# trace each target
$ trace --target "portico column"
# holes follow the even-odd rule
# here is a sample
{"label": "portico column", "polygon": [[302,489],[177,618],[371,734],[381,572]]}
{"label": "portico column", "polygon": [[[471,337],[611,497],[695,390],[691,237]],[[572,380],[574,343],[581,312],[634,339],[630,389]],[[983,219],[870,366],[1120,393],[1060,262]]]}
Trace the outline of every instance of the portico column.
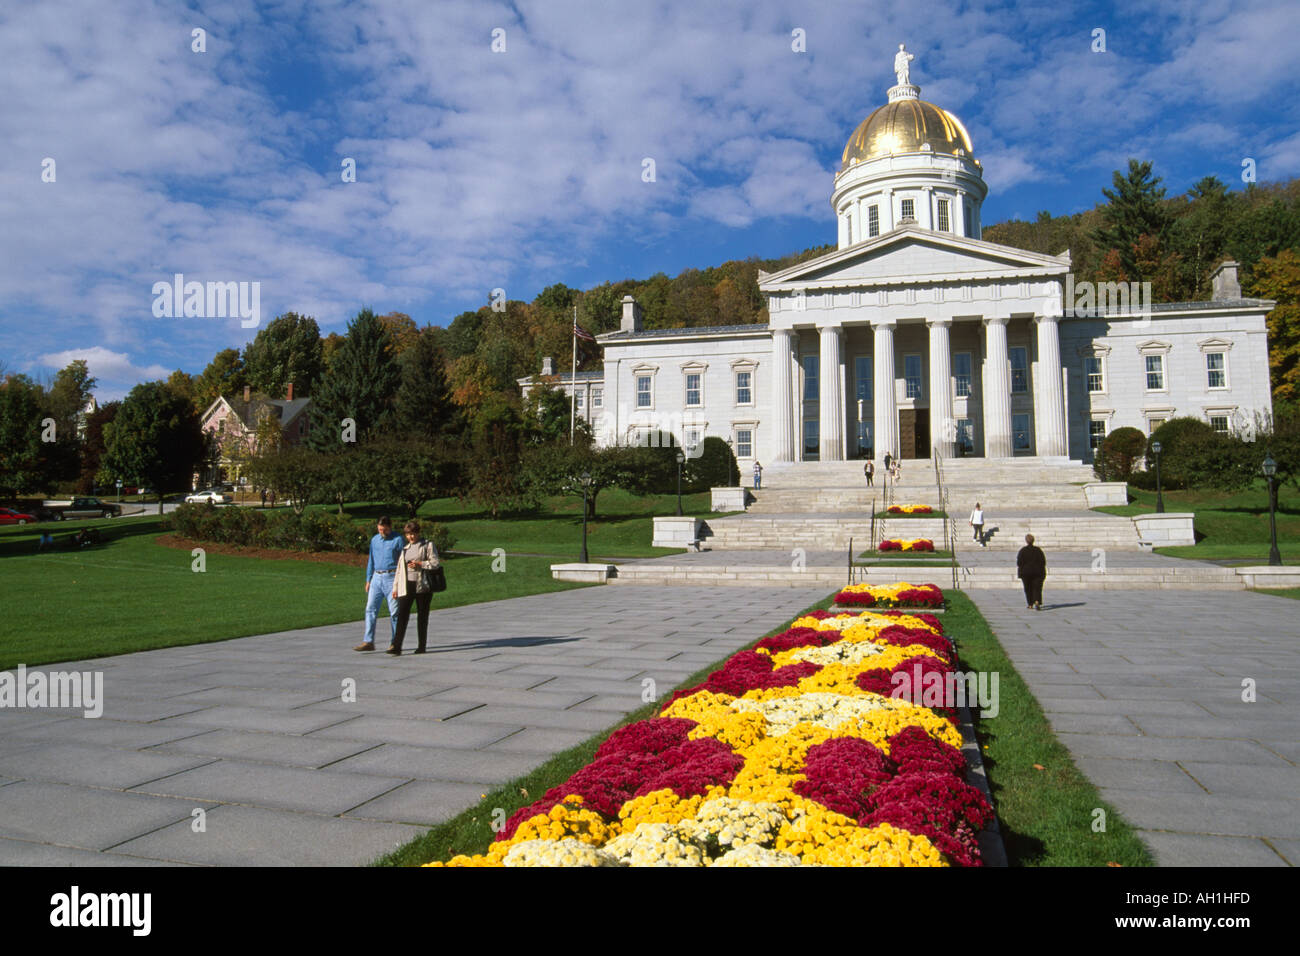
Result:
{"label": "portico column", "polygon": [[923,202],[921,203],[923,210],[920,224],[923,228],[932,230],[935,228],[934,221],[934,204],[933,187],[926,185],[923,189]]}
{"label": "portico column", "polygon": [[791,356],[794,333],[790,330],[778,329],[773,332],[772,347],[772,422],[773,448],[771,457],[774,462],[794,462],[792,422],[793,394]]}
{"label": "portico column", "polygon": [[850,228],[849,245],[862,241],[863,231],[860,209],[860,203],[855,200],[849,206]]}
{"label": "portico column", "polygon": [[965,223],[965,190],[961,189],[956,189],[956,200],[954,204],[954,212],[955,220],[953,224],[953,231],[955,235],[961,236],[965,237],[967,235]]}
{"label": "portico column", "polygon": [[850,244],[849,241],[850,215],[847,209],[838,217],[838,248],[844,248]]}
{"label": "portico column", "polygon": [[882,460],[886,452],[894,457],[898,456],[898,418],[895,386],[894,321],[888,320],[877,323],[873,322],[874,434],[874,457]]}
{"label": "portico column", "polygon": [[888,188],[882,190],[881,213],[881,230],[882,234],[890,231],[895,227],[893,206],[892,189]]}
{"label": "portico column", "polygon": [[842,329],[838,326],[820,327],[819,413],[820,421],[820,461],[844,461],[844,399],[840,369],[841,359],[841,337]]}
{"label": "portico column", "polygon": [[956,425],[954,416],[951,380],[950,318],[934,318],[926,321],[929,333],[930,386],[929,391],[931,444],[937,457],[951,458]]}
{"label": "portico column", "polygon": [[1008,318],[985,318],[983,322],[986,332],[986,362],[983,379],[984,383],[984,419],[985,457],[990,458],[1012,457],[1009,358],[1006,327]]}
{"label": "portico column", "polygon": [[1062,367],[1060,359],[1059,326],[1056,316],[1037,316],[1038,376],[1037,388],[1038,404],[1036,416],[1036,453],[1040,456],[1065,456],[1067,452],[1063,391]]}

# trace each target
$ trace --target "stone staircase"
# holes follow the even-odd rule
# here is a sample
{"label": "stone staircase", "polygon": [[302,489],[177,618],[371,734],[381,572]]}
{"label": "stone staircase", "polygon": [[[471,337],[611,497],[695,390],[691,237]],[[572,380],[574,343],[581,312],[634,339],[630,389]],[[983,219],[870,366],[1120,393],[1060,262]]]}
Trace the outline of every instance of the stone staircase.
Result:
{"label": "stone staircase", "polygon": [[[846,550],[852,538],[856,552],[866,551],[871,543],[871,518],[827,515],[767,515],[751,513],[707,520],[701,546],[715,550],[754,550],[803,548],[809,550]],[[985,528],[989,550],[1019,550],[1027,533],[1032,533],[1040,546],[1047,549],[1090,551],[1094,548],[1136,550],[1140,539],[1131,519],[1101,514],[1064,516],[1047,513],[1000,518],[990,513]],[[942,549],[944,538],[943,519],[888,518],[884,527],[889,538],[928,538]],[[957,553],[976,548],[965,513],[957,518]]]}

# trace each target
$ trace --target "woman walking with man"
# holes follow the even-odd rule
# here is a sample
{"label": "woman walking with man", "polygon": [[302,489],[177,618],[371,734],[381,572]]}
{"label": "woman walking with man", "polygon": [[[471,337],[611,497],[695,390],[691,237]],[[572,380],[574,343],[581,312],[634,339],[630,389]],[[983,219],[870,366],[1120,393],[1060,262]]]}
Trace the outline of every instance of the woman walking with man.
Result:
{"label": "woman walking with man", "polygon": [[422,537],[419,523],[411,519],[404,526],[406,544],[399,556],[397,572],[394,583],[393,596],[397,602],[397,612],[393,642],[386,653],[396,656],[400,654],[413,602],[417,610],[417,649],[412,653],[421,654],[426,653],[429,614],[432,595],[434,571],[440,568],[440,558],[434,544]]}

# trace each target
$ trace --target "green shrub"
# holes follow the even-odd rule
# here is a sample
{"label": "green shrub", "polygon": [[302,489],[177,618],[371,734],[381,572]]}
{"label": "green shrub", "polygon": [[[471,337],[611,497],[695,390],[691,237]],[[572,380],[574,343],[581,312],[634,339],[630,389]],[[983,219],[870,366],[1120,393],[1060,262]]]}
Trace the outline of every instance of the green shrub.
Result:
{"label": "green shrub", "polygon": [[456,540],[447,527],[441,523],[436,522],[422,525],[422,535],[430,541],[441,555],[445,555],[455,547]]}
{"label": "green shrub", "polygon": [[320,510],[311,510],[299,515],[289,511],[264,512],[259,510],[241,507],[216,508],[210,504],[180,506],[170,517],[171,529],[177,533],[196,540],[237,545],[292,550],[366,553],[370,534],[367,528],[346,517]]}
{"label": "green shrub", "polygon": [[739,471],[735,457],[731,449],[725,441],[717,437],[710,436],[704,439],[698,457],[688,459],[684,467],[683,476],[684,491],[697,492],[707,491],[714,487],[738,487],[740,483]]}
{"label": "green shrub", "polygon": [[1191,417],[1170,418],[1152,434],[1146,450],[1146,463],[1148,472],[1155,473],[1155,456],[1150,447],[1158,441],[1162,447],[1160,458],[1160,480],[1164,488],[1187,488],[1200,483],[1206,462],[1223,453],[1218,436],[1207,422]]}
{"label": "green shrub", "polygon": [[1097,452],[1093,466],[1094,472],[1100,480],[1111,481],[1129,481],[1133,475],[1137,464],[1146,452],[1147,438],[1139,429],[1125,426],[1114,430],[1106,436]]}

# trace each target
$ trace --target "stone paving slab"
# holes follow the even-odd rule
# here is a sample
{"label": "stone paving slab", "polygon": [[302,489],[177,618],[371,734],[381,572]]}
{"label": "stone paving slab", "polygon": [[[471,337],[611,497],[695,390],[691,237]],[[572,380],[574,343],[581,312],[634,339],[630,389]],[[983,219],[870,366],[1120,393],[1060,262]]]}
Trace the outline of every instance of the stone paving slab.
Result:
{"label": "stone paving slab", "polygon": [[195,834],[189,821],[163,828],[114,847],[114,857],[138,858],[140,864],[167,861],[216,866],[249,866],[251,861],[262,866],[329,866],[352,865],[359,859],[377,858],[425,832],[422,827],[244,806],[223,805],[206,812],[205,831]]}
{"label": "stone paving slab", "polygon": [[0,772],[33,780],[123,790],[181,772],[199,767],[212,761],[207,758],[151,752],[110,750],[85,744],[56,743],[34,745],[30,748],[0,758]]}
{"label": "stone paving slab", "polygon": [[[54,867],[115,867],[179,866],[186,865],[157,859],[146,859],[114,852],[103,852],[52,845],[48,843],[30,842],[8,839],[0,839],[0,865],[9,866]],[[177,826],[190,827],[188,822]]]}
{"label": "stone paving slab", "polygon": [[332,765],[332,769],[348,772],[371,773],[389,776],[401,775],[422,779],[464,783],[485,782],[496,786],[531,772],[537,765],[536,757],[529,754],[385,744],[344,759]]}
{"label": "stone paving slab", "polygon": [[[1138,830],[1162,866],[1286,865],[1300,862],[1300,742],[1300,696],[1292,693],[1300,658],[1300,602],[1249,592],[1094,592],[1072,597],[1068,607],[1027,612],[1019,590],[979,590],[970,592],[1081,771],[1098,786],[1104,799]],[[1242,677],[1257,679],[1257,702],[1241,702]],[[1101,700],[1071,695],[1070,685],[1100,691]]]}
{"label": "stone paving slab", "polygon": [[432,826],[450,819],[479,801],[489,790],[488,784],[419,781],[417,780],[354,809],[344,818],[388,821]]}
{"label": "stone paving slab", "polygon": [[144,792],[157,795],[196,798],[200,796],[222,802],[332,814],[339,814],[405,783],[404,778],[344,773],[335,771],[243,763],[232,760],[223,760],[139,786],[132,792]]}
{"label": "stone paving slab", "polygon": [[233,730],[210,730],[194,736],[156,746],[149,752],[188,753],[230,758],[245,762],[260,762],[318,769],[367,751],[379,745],[371,742],[335,740],[297,735],[252,732]]}
{"label": "stone paving slab", "polygon": [[[125,841],[181,820],[190,820],[193,808],[213,806],[212,802],[145,795],[27,780],[0,788],[0,837],[95,850],[105,850]],[[0,866],[9,862],[0,857]]]}

